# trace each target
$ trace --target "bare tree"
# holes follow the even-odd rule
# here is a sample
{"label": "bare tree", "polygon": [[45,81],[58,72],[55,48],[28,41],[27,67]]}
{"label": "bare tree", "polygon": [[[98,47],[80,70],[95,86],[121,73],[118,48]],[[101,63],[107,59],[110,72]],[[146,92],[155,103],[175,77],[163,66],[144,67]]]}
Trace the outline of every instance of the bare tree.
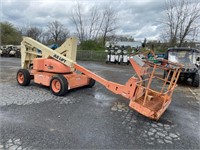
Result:
{"label": "bare tree", "polygon": [[101,14],[96,6],[94,6],[89,9],[90,15],[86,16],[82,13],[80,12],[83,12],[82,8],[80,4],[81,3],[77,3],[77,7],[74,10],[72,14],[72,18],[71,19],[76,28],[76,31],[78,36],[81,42],[82,41],[93,39],[96,39],[99,34],[99,32],[101,29],[102,23],[100,23],[100,19],[102,18]]}
{"label": "bare tree", "polygon": [[90,21],[89,32],[88,39],[96,39],[96,38],[98,35],[98,29],[99,31],[101,27],[101,23],[99,26],[99,22],[101,15],[98,11],[98,8],[94,6],[95,7],[92,7],[90,11],[91,13],[90,17]]}
{"label": "bare tree", "polygon": [[52,41],[52,38],[50,37],[52,37],[50,33],[48,32],[43,32],[42,36],[41,37],[41,42],[46,45],[47,45],[55,43],[56,42]]}
{"label": "bare tree", "polygon": [[107,8],[104,9],[103,16],[104,18],[102,28],[103,37],[102,35],[103,39],[103,44],[105,45],[106,38],[108,34],[113,32],[114,31],[118,28],[116,25],[117,18],[116,14],[113,9],[107,7]]}
{"label": "bare tree", "polygon": [[106,37],[107,35],[117,29],[116,26],[116,19],[117,21],[116,15],[113,10],[109,8],[105,8],[104,10],[98,9],[98,7],[94,6],[89,9],[90,15],[86,16],[86,15],[82,13],[82,9],[81,5],[78,2],[76,7],[72,14],[72,18],[71,19],[76,28],[76,31],[80,41],[91,40],[97,40],[101,35],[103,38],[103,43],[105,43]]}
{"label": "bare tree", "polygon": [[198,40],[200,33],[200,26],[195,26],[194,29],[191,34],[192,38],[192,42],[196,41],[194,40],[198,41],[199,39]]}
{"label": "bare tree", "polygon": [[85,34],[83,22],[83,16],[81,12],[81,5],[78,3],[77,2],[77,7],[72,14],[72,18],[71,19],[74,24],[76,28],[77,33],[80,41],[83,41],[84,39]]}
{"label": "bare tree", "polygon": [[[169,40],[171,45],[173,46],[177,44],[178,44],[179,48],[183,44],[187,36],[188,38],[193,31],[198,27],[199,27],[200,13],[200,3],[196,1],[196,2],[189,0],[167,0],[165,8],[166,14],[166,18],[164,21],[165,25],[167,26],[167,30],[169,34]],[[195,24],[198,24],[198,26],[197,25]]]}
{"label": "bare tree", "polygon": [[69,37],[69,33],[70,34],[68,30],[64,27],[64,25],[57,21],[53,21],[52,23],[51,21],[48,25],[48,30],[47,32],[49,33],[51,40],[53,40],[55,43],[62,44],[67,37]]}
{"label": "bare tree", "polygon": [[28,26],[20,26],[22,27],[18,27],[18,30],[21,32],[22,36],[27,36],[32,38],[38,41],[41,41],[41,39],[43,35],[43,30],[42,29],[38,27]]}
{"label": "bare tree", "polygon": [[32,27],[28,29],[27,29],[25,34],[27,35],[25,36],[28,36],[38,41],[40,41],[40,39],[42,35],[42,29],[36,27]]}

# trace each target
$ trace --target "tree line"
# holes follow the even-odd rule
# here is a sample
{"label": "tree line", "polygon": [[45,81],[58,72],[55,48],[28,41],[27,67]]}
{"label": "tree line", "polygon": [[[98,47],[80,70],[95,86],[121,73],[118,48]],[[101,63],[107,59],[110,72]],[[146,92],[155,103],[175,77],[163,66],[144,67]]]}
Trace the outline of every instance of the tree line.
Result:
{"label": "tree line", "polygon": [[[130,35],[129,37],[115,35],[115,33],[119,27],[117,23],[119,19],[116,12],[112,9],[108,7],[101,9],[96,6],[91,7],[89,10],[90,14],[86,16],[83,12],[83,6],[78,2],[76,6],[73,10],[71,20],[75,29],[75,34],[78,38],[81,44],[81,49],[103,49],[106,41],[109,40],[123,40],[134,41],[134,35]],[[163,25],[163,30],[159,39],[169,46],[185,46],[188,40],[193,41],[199,37],[200,28],[200,4],[198,1],[186,0],[167,0],[164,7],[164,15],[162,18],[161,22]],[[63,43],[65,39],[72,35],[68,29],[59,21],[56,20],[51,22],[47,23],[45,30],[39,27],[34,26],[30,27],[16,27],[12,24],[8,22],[1,22],[0,25],[1,41],[0,45],[15,44],[20,44],[23,36],[28,36],[43,43],[44,44],[49,45],[55,43],[59,44],[59,45]],[[147,39],[144,37],[145,41]]]}
{"label": "tree line", "polygon": [[0,23],[1,27],[1,43],[2,45],[15,44],[20,44],[21,40],[22,40],[22,36],[27,36],[32,38],[43,43],[48,45],[53,43],[62,44],[66,38],[70,36],[70,35],[69,31],[65,28],[63,24],[57,21],[54,21],[47,24],[46,31],[42,31],[44,30],[38,27],[21,27],[23,28],[18,27],[14,27],[14,25],[8,22],[2,22]]}

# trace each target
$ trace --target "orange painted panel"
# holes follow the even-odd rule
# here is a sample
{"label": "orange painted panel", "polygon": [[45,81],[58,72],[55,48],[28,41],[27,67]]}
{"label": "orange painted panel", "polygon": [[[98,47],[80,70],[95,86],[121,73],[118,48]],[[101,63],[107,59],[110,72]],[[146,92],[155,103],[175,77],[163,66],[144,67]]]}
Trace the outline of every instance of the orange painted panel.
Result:
{"label": "orange painted panel", "polygon": [[74,73],[70,74],[64,75],[68,82],[69,89],[71,89],[83,86],[88,85],[89,81],[89,77],[85,75],[81,74]]}
{"label": "orange painted panel", "polygon": [[[87,85],[88,85],[89,81],[89,77],[85,75],[81,74],[73,73],[69,73],[71,74],[63,74],[64,76],[67,80],[68,84],[68,88],[71,89],[84,86]],[[52,77],[57,74],[52,73],[35,71],[33,74],[34,74],[34,82],[38,84],[41,84],[46,86],[50,86],[50,82]]]}
{"label": "orange painted panel", "polygon": [[50,83],[51,79],[54,74],[42,72],[38,72],[34,74],[34,82],[40,84],[47,86],[50,86]]}
{"label": "orange painted panel", "polygon": [[141,114],[147,117],[154,119],[153,117],[155,113],[156,112],[154,112],[149,109],[145,107],[140,104],[137,103],[133,101],[130,101],[129,106]]}
{"label": "orange painted panel", "polygon": [[70,69],[71,68],[61,63],[54,59],[46,59],[44,62],[44,71],[48,72],[61,73],[66,73],[71,72]]}
{"label": "orange painted panel", "polygon": [[44,60],[45,62],[46,58],[36,58],[34,59],[33,60],[33,69],[35,70],[42,71],[44,68]]}
{"label": "orange painted panel", "polygon": [[33,69],[40,71],[43,71],[55,73],[67,73],[71,72],[71,71],[70,67],[67,66],[61,63],[54,59],[39,58],[35,58],[33,61]]}

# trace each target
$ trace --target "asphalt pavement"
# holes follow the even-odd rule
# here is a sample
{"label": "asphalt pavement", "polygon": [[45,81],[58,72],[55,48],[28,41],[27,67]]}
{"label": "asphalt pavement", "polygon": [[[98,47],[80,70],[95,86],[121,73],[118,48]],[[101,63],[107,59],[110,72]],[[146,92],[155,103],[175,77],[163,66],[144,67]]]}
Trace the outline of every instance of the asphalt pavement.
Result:
{"label": "asphalt pavement", "polygon": [[[199,88],[194,88],[188,83],[180,83],[174,92],[171,104],[161,118],[157,121],[150,120],[128,107],[128,101],[120,95],[116,95],[109,91],[98,82],[93,88],[81,88],[70,91],[66,96],[62,97],[55,96],[50,92],[49,88],[33,83],[26,87],[19,86],[16,81],[16,75],[17,71],[20,67],[20,58],[6,58],[0,57],[0,89],[1,93],[0,98],[0,149],[200,149],[200,111],[199,107],[200,103],[200,92]],[[123,84],[127,81],[127,79],[135,74],[131,66],[123,65],[106,64],[102,62],[94,62],[80,61],[79,64],[82,65],[106,79]]]}

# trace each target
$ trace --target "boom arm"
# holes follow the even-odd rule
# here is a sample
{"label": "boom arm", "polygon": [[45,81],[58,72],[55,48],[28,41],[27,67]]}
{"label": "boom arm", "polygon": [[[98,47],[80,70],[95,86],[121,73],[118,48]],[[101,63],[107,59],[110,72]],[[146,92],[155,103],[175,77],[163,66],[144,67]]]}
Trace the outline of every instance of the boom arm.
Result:
{"label": "boom arm", "polygon": [[132,98],[133,96],[133,94],[135,90],[136,83],[138,80],[138,79],[134,77],[130,78],[126,84],[124,85],[119,84],[111,81],[109,81],[99,76],[83,67],[77,64],[75,64],[74,67],[78,70],[91,78],[92,78],[103,85],[108,89],[113,92],[113,93],[122,95],[123,96],[128,99]]}

